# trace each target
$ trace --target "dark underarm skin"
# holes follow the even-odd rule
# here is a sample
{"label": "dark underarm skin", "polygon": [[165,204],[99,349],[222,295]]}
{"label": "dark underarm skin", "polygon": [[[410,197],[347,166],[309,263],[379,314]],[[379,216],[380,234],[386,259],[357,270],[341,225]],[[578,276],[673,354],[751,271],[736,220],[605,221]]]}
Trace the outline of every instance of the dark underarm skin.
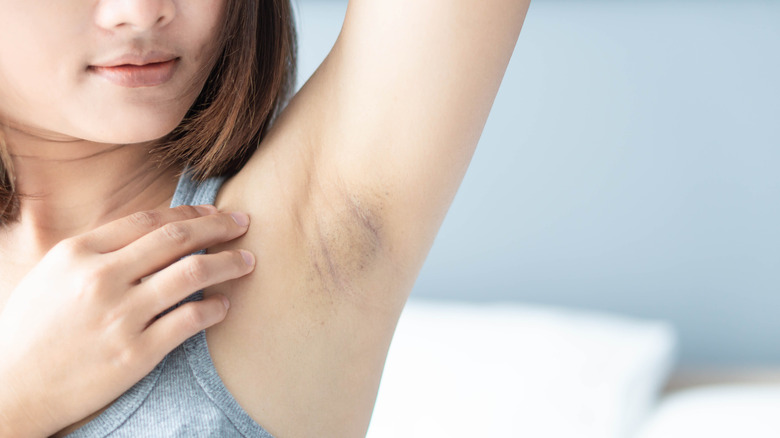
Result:
{"label": "dark underarm skin", "polygon": [[308,254],[311,256],[309,276],[318,278],[330,296],[351,299],[360,298],[360,291],[356,290],[352,279],[364,276],[366,271],[381,257],[387,243],[382,237],[381,204],[377,199],[367,202],[347,193],[339,202],[334,203],[331,216],[319,216],[316,221],[315,239],[310,239]]}

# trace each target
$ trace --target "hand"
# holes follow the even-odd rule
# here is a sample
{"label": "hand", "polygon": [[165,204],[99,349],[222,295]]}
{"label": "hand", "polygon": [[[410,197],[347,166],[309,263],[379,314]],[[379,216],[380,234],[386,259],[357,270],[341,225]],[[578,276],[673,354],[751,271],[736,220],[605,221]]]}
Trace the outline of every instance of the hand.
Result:
{"label": "hand", "polygon": [[208,286],[246,275],[254,269],[254,258],[250,256],[252,266],[246,264],[238,250],[179,258],[215,244],[235,239],[246,232],[248,226],[239,226],[228,213],[219,213],[214,206],[181,206],[169,210],[139,212],[106,224],[91,231],[62,241],[53,247],[14,289],[0,316],[0,432],[10,424],[17,429],[14,436],[48,436],[84,418],[106,406],[150,372],[170,351],[196,333],[223,320],[227,312],[227,298],[217,294],[202,301],[188,302],[159,318],[155,317],[196,291]]}

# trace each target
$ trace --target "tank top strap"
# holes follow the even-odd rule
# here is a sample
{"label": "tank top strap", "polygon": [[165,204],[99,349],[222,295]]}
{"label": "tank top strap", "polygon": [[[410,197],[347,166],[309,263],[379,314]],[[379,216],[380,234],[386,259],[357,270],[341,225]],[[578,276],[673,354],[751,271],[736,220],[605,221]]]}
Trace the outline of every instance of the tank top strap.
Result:
{"label": "tank top strap", "polygon": [[[193,180],[190,169],[186,167],[179,179],[170,206],[172,208],[184,205],[190,205],[213,204],[222,185],[227,178],[226,176],[213,176],[199,183]],[[169,309],[157,316],[160,317],[188,302],[198,300],[202,300],[202,291],[197,291],[186,298]],[[191,255],[201,254],[205,254],[205,248],[183,257],[180,260]]]}
{"label": "tank top strap", "polygon": [[[201,330],[173,350],[146,376],[123,394],[94,419],[66,436],[66,438],[110,438],[165,437],[274,438],[271,434],[249,416],[225,386],[214,366],[207,344],[205,330]],[[178,182],[171,206],[213,204],[226,176],[211,177],[200,183],[193,181],[186,167]],[[158,318],[187,302],[203,300],[203,291],[199,290],[158,316]],[[181,258],[196,254],[203,254],[206,250],[200,250]]]}
{"label": "tank top strap", "polygon": [[188,205],[213,204],[216,199],[219,190],[227,177],[225,176],[214,176],[209,178],[202,182],[198,183],[191,178],[191,169],[185,168],[178,182],[170,207],[173,208],[182,205]]}
{"label": "tank top strap", "polygon": [[[273,438],[271,434],[254,421],[238,403],[227,389],[216,371],[208,347],[204,329],[184,342],[182,346],[191,370],[199,385],[211,400],[223,413],[244,437]],[[172,208],[181,205],[213,204],[220,189],[227,177],[223,176],[211,177],[200,183],[193,181],[189,172],[185,171],[180,179],[171,204]],[[179,305],[192,300],[202,300],[202,289],[183,301]],[[192,254],[203,254],[206,250],[201,250]]]}

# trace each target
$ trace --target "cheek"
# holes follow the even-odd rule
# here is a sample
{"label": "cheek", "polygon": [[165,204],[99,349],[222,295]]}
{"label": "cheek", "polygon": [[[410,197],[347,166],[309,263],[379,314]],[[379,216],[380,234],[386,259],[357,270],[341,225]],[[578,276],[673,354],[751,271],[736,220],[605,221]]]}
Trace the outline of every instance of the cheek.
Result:
{"label": "cheek", "polygon": [[19,123],[41,126],[34,122],[52,119],[56,114],[57,103],[62,100],[75,79],[73,74],[65,66],[69,64],[63,53],[64,48],[58,48],[55,41],[51,44],[35,39],[19,40],[25,43],[12,48],[0,47],[1,56],[0,61],[0,114]]}
{"label": "cheek", "polygon": [[218,48],[218,39],[223,23],[225,0],[196,0],[178,3],[178,21],[160,39],[188,58],[175,81],[159,90],[128,90],[107,85],[89,74],[86,67],[95,57],[107,53],[106,47],[114,48],[96,30],[90,14],[81,6],[88,1],[38,0],[0,0],[0,73],[0,114],[22,124],[51,133],[105,143],[139,143],[164,136],[177,126],[197,96],[211,69],[209,61]]}
{"label": "cheek", "polygon": [[196,62],[203,64],[209,60],[209,56],[215,53],[219,48],[219,44],[220,34],[223,30],[226,1],[220,0],[208,0],[201,2],[192,2],[191,11],[192,22],[188,32],[190,36],[188,39],[193,42],[194,49],[196,54]]}
{"label": "cheek", "polygon": [[0,1],[0,85],[0,113],[18,122],[35,125],[34,121],[43,121],[54,117],[57,104],[73,86],[83,62],[79,57],[86,46],[83,35],[84,22],[78,18],[79,11],[69,15],[52,4],[50,9],[42,9],[40,5],[51,3],[46,1]]}

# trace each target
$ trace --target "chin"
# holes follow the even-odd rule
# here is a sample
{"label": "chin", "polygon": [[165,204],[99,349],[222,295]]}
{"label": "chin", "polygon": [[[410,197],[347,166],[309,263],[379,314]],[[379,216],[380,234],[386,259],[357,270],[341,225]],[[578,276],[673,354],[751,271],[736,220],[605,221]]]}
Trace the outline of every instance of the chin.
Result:
{"label": "chin", "polygon": [[104,121],[98,125],[100,129],[86,129],[81,138],[87,140],[101,143],[120,144],[128,144],[141,143],[155,140],[165,136],[171,132],[178,126],[184,115],[171,117],[146,117],[134,118],[130,117],[113,123]]}

